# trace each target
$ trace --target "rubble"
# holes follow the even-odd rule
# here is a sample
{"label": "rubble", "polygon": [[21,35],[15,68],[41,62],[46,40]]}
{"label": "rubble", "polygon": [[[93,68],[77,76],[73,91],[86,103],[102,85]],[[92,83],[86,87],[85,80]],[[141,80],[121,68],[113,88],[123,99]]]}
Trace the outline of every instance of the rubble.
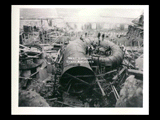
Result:
{"label": "rubble", "polygon": [[128,31],[126,35],[127,39],[130,41],[132,46],[135,46],[137,43],[138,46],[142,46],[143,44],[143,32],[144,32],[143,28],[143,24],[144,22],[143,17],[144,15],[143,14],[138,18],[135,19],[131,22],[134,23],[128,26]]}
{"label": "rubble", "polygon": [[135,63],[139,70],[143,71],[143,54],[141,55],[136,59]]}
{"label": "rubble", "polygon": [[126,80],[124,84],[124,85],[120,91],[120,97],[117,101],[116,103],[116,107],[143,107],[143,81],[136,79],[135,79],[134,75],[130,75]]}
{"label": "rubble", "polygon": [[44,98],[40,96],[37,92],[33,91],[20,90],[19,93],[19,106],[22,107],[26,107],[24,106],[31,107],[51,107],[49,105]]}

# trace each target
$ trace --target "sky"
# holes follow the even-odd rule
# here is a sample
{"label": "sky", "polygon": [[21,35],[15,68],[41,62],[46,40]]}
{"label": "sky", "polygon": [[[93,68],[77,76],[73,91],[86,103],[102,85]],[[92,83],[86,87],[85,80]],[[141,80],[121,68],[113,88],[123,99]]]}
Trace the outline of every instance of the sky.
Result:
{"label": "sky", "polygon": [[73,16],[71,17],[77,16],[75,17],[82,16],[86,16],[84,17],[90,16],[88,17],[95,16],[104,16],[119,17],[134,18],[139,16],[143,11],[143,9],[135,9],[131,8],[133,9],[129,8],[131,9],[127,8],[82,8],[84,9],[80,8],[58,8],[56,9],[59,14],[63,16]]}
{"label": "sky", "polygon": [[[44,7],[32,8],[21,8],[20,11],[20,17],[27,18],[25,17],[36,18],[47,18],[45,17],[51,18],[55,18],[60,17],[65,18],[66,21],[81,22],[99,22],[103,21],[107,18],[110,17],[115,18],[134,18],[132,19],[139,17],[143,12],[143,7],[125,6],[121,6],[122,5],[118,6],[80,6],[70,6],[72,7],[65,6],[45,8]],[[116,22],[116,20],[114,19],[115,21],[113,22]],[[110,20],[109,18],[108,20]],[[116,19],[118,20],[120,19]],[[121,21],[123,21],[122,19]]]}
{"label": "sky", "polygon": [[34,8],[35,7],[27,8],[21,8],[20,10],[21,16],[27,16],[35,14],[35,15],[40,16],[53,16],[59,14],[57,15],[68,16],[88,16],[86,15],[93,16],[103,15],[108,16],[125,17],[134,18],[141,14],[143,10],[143,8],[135,6],[124,6],[118,5],[113,7],[111,6],[76,6],[78,7],[74,6],[68,7],[64,6],[58,7],[52,7],[46,8],[42,7]]}

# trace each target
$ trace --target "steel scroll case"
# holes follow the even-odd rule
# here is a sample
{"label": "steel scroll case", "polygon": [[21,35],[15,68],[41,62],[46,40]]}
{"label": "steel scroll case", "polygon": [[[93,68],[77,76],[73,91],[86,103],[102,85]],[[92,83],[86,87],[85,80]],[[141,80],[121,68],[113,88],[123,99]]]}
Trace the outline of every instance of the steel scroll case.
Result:
{"label": "steel scroll case", "polygon": [[[111,55],[104,58],[99,57],[101,58],[99,58],[100,63],[105,63],[105,66],[111,66],[112,69],[115,69],[120,66],[123,60],[123,53],[121,49],[120,49],[118,45],[114,44],[114,43],[107,40],[103,41],[101,41],[100,44],[100,46],[105,48],[110,47],[110,48],[112,52],[112,54]],[[94,61],[98,61],[98,60],[96,57],[92,59],[94,59]]]}
{"label": "steel scroll case", "polygon": [[[86,54],[85,47],[86,49],[86,44],[83,42],[79,40],[75,40],[75,41],[70,42],[70,44],[66,47],[63,58],[63,68],[62,75],[60,79],[60,83],[69,93],[73,93],[76,94],[81,93],[87,89],[89,85],[95,82],[96,77],[89,64],[85,54]],[[89,75],[92,77],[83,77],[86,76]],[[82,77],[77,77],[77,76],[81,76]]]}
{"label": "steel scroll case", "polygon": [[[98,95],[96,90],[93,89],[95,86],[94,85],[98,83],[98,85],[101,89],[102,94],[100,95],[104,96],[105,94],[101,87],[99,82],[97,82],[97,78],[102,78],[105,80],[103,77],[106,75],[96,75],[90,66],[88,59],[85,59],[86,57],[86,49],[87,45],[89,45],[94,41],[92,40],[87,38],[87,39],[83,41],[79,40],[75,40],[71,42],[70,43],[66,48],[64,53],[63,60],[63,68],[61,77],[59,82],[68,93],[75,94],[85,94],[83,93],[90,90],[93,92],[93,91]],[[104,47],[110,47],[112,52],[113,53],[109,56],[104,58],[99,57],[99,63],[104,62],[106,67],[110,66],[111,69],[109,70],[113,70],[118,69],[121,64],[123,60],[123,54],[122,50],[118,46],[111,42],[104,40],[106,41],[101,41],[100,46]],[[80,58],[83,58],[88,61],[86,62],[79,62],[80,60]],[[112,90],[114,88],[115,94],[115,87],[109,85],[114,85],[109,83],[108,86],[110,86]],[[97,61],[96,57],[92,59],[95,61]],[[114,79],[114,80],[114,84],[116,80],[120,81],[118,80],[120,79]],[[105,71],[108,73],[109,73],[109,71]],[[92,90],[90,89],[91,88],[92,88]]]}

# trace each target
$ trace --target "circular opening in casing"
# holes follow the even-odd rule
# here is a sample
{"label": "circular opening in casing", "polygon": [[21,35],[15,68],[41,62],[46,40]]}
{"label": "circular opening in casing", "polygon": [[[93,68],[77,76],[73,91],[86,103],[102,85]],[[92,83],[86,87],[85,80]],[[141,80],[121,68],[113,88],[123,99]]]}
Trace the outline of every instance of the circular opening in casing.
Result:
{"label": "circular opening in casing", "polygon": [[[78,66],[77,67],[73,67],[64,72],[61,77],[60,82],[60,83],[67,92],[72,93],[81,93],[86,90],[89,86],[90,85],[94,82],[95,82],[95,76],[94,72],[90,69],[86,67]],[[79,78],[81,80],[78,80]],[[76,79],[77,77],[78,79]],[[86,84],[87,83],[89,84]]]}

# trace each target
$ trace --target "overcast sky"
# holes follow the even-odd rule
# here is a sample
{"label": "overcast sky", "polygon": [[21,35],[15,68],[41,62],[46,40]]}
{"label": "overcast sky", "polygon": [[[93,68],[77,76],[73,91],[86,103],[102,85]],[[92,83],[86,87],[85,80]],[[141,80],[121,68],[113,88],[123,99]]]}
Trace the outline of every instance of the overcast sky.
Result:
{"label": "overcast sky", "polygon": [[143,12],[143,8],[139,7],[135,7],[135,9],[132,5],[131,7],[127,6],[113,6],[115,7],[109,6],[94,6],[75,6],[73,5],[70,7],[63,6],[59,7],[45,8],[41,7],[37,8],[24,8],[26,9],[21,8],[20,11],[20,16],[23,17],[59,17],[57,16],[66,17],[94,17],[103,16],[118,17],[135,18],[139,16]]}
{"label": "overcast sky", "polygon": [[133,9],[117,8],[82,8],[84,9],[80,8],[57,8],[56,10],[58,11],[56,12],[60,14],[58,15],[69,16],[75,17],[79,17],[86,16],[84,17],[90,16],[88,17],[95,16],[104,16],[119,17],[134,18],[138,17],[141,13],[142,15],[143,9]]}

